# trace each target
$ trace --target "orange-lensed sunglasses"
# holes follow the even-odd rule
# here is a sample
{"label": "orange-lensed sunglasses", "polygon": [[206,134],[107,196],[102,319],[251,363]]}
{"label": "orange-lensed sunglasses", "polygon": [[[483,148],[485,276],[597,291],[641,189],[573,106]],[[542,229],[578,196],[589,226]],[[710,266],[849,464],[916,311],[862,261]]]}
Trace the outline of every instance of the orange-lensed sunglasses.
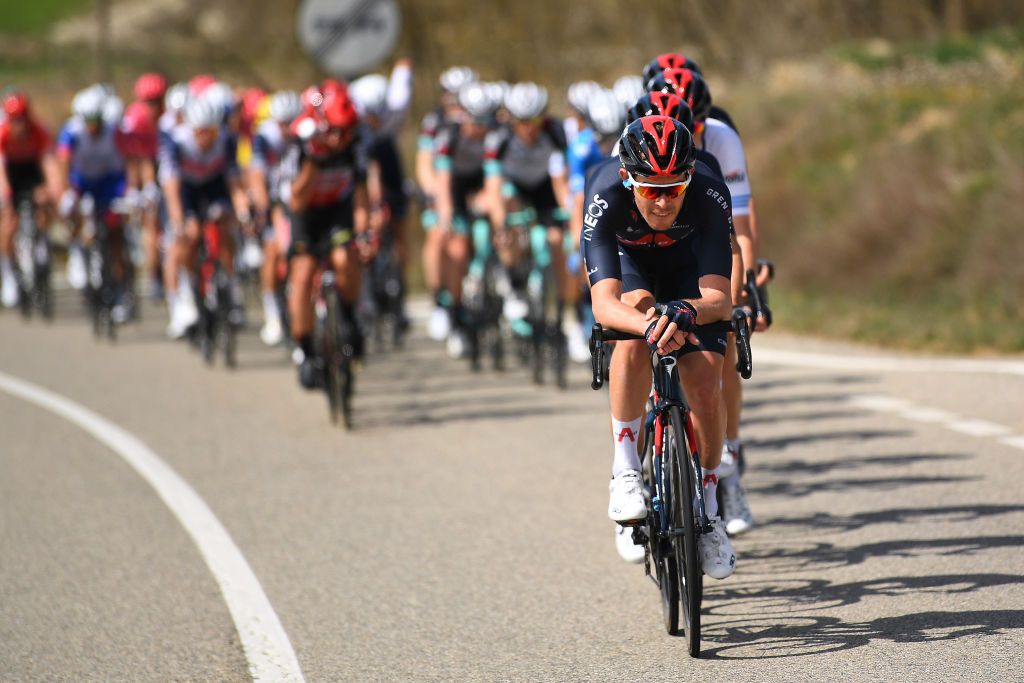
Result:
{"label": "orange-lensed sunglasses", "polygon": [[668,199],[675,199],[682,196],[692,179],[693,173],[691,169],[682,181],[670,184],[658,184],[644,183],[637,181],[630,173],[628,177],[631,185],[642,198],[649,200],[655,200],[660,196],[664,196]]}

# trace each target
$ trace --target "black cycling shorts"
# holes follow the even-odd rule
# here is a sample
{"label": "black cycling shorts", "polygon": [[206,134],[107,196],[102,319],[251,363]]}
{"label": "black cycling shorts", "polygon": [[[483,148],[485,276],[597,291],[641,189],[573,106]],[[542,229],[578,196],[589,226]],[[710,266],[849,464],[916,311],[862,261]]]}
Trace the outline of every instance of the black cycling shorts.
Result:
{"label": "black cycling shorts", "polygon": [[211,207],[218,206],[227,211],[231,209],[231,201],[229,189],[225,178],[221,176],[204,183],[198,184],[192,184],[182,181],[181,186],[181,196],[183,212],[186,218],[193,217],[201,221],[205,221]]}
{"label": "black cycling shorts", "polygon": [[319,259],[326,258],[334,248],[344,247],[350,243],[354,236],[353,221],[353,213],[351,201],[322,207],[311,207],[302,212],[291,214],[291,240],[290,255],[310,254]]}
{"label": "black cycling shorts", "polygon": [[31,198],[36,188],[45,182],[41,164],[37,161],[6,163],[5,168],[11,191],[11,195],[15,202],[24,197]]}
{"label": "black cycling shorts", "polygon": [[565,214],[556,197],[550,180],[546,180],[535,187],[528,187],[513,183],[516,191],[516,196],[524,206],[532,207],[536,212],[538,224],[548,227],[566,228],[567,224]]}
{"label": "black cycling shorts", "polygon": [[[690,245],[685,240],[669,247],[627,250],[620,245],[618,250],[624,292],[642,290],[651,292],[656,302],[699,298],[700,294],[696,275],[692,267],[686,267],[693,259]],[[678,356],[698,351],[710,351],[724,356],[727,346],[727,335],[731,330],[731,321],[722,321],[700,326],[694,331],[701,344],[695,345],[688,342],[678,352]]]}

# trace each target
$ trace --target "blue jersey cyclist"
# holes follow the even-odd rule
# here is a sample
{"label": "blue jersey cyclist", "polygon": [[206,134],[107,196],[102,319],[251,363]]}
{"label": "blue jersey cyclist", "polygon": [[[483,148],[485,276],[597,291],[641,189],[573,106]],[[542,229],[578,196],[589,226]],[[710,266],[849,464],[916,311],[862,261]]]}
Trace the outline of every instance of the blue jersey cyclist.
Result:
{"label": "blue jersey cyclist", "polygon": [[[628,125],[619,142],[619,167],[604,166],[587,182],[582,249],[590,281],[595,318],[609,328],[643,335],[645,340],[619,342],[611,359],[610,386],[614,453],[608,515],[619,523],[645,518],[646,510],[637,445],[644,405],[651,389],[650,352],[677,353],[681,380],[692,407],[703,468],[707,510],[713,530],[700,536],[699,547],[703,572],[714,578],[725,578],[734,572],[736,558],[715,504],[717,472],[721,455],[721,378],[731,306],[730,279],[732,265],[730,196],[727,186],[696,160],[692,137],[683,123],[665,116],[645,116]],[[668,305],[668,314],[658,317],[652,306],[656,302]]]}

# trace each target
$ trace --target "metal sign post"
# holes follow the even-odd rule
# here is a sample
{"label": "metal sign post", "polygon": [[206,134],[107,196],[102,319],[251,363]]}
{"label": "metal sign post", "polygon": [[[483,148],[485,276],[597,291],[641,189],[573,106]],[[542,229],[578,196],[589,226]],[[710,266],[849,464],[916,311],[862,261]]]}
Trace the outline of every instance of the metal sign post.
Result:
{"label": "metal sign post", "polygon": [[370,70],[392,53],[400,30],[400,13],[395,0],[303,0],[297,15],[296,28],[300,44],[308,55],[330,74],[341,77],[352,77]]}

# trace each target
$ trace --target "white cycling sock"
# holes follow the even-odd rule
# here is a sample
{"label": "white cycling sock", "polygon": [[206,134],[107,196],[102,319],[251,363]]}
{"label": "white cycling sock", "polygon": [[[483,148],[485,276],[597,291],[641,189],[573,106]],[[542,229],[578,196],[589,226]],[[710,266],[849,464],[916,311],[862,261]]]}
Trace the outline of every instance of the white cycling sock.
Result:
{"label": "white cycling sock", "polygon": [[732,439],[726,438],[724,442],[724,446],[734,453],[738,452],[741,442],[740,438]]}
{"label": "white cycling sock", "polygon": [[626,470],[641,470],[641,465],[638,453],[638,444],[640,433],[641,417],[630,421],[619,421],[613,416],[611,421],[614,441],[614,455],[612,471],[613,478]]}
{"label": "white cycling sock", "polygon": [[705,499],[705,510],[709,518],[718,515],[718,504],[716,495],[718,483],[718,474],[719,468],[717,467],[712,469],[702,468]]}
{"label": "white cycling sock", "polygon": [[265,320],[276,319],[280,320],[280,313],[276,296],[274,292],[269,290],[262,293],[262,300]]}

